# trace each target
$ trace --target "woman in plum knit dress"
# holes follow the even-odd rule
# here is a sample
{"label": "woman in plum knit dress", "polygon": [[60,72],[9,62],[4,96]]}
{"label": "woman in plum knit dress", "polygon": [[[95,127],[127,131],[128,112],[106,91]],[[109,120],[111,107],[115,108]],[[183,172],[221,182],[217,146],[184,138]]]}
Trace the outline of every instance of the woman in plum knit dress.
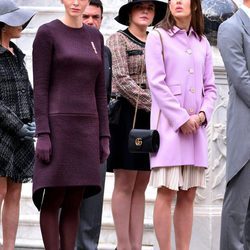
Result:
{"label": "woman in plum knit dress", "polygon": [[109,135],[107,111],[107,104],[104,80],[103,51],[103,37],[99,31],[82,23],[82,14],[88,4],[89,0],[61,0],[65,8],[64,17],[43,25],[38,30],[33,46],[34,93],[35,103],[35,115],[37,126],[37,134],[38,138],[36,150],[36,158],[33,183],[33,202],[40,211],[40,225],[44,243],[46,250],[73,250],[74,246],[79,217],[79,207],[83,197],[86,198],[100,192],[100,182],[99,169],[100,163],[107,159],[109,152]]}

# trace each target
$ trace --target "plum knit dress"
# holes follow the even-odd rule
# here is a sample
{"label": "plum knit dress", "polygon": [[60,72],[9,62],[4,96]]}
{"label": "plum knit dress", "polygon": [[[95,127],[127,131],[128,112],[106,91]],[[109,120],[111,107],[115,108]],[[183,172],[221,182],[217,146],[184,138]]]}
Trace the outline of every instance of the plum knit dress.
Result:
{"label": "plum knit dress", "polygon": [[86,198],[99,192],[100,190],[100,179],[99,172],[100,162],[99,143],[100,137],[109,136],[106,93],[104,79],[103,52],[103,37],[99,31],[91,27],[85,25],[81,28],[72,28],[65,25],[59,20],[55,20],[41,26],[38,31],[33,46],[33,57],[35,112],[35,116],[37,127],[37,134],[46,133],[50,134],[52,145],[52,155],[49,164],[36,158],[33,183],[33,202],[40,210],[44,189],[50,187],[85,186],[86,190],[84,196]]}

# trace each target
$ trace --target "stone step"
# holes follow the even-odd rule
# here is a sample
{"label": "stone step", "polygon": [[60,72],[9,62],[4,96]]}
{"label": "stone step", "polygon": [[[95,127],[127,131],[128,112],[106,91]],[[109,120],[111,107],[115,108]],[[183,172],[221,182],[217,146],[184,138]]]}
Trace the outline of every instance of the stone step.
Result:
{"label": "stone step", "polygon": [[[17,235],[17,239],[25,246],[32,246],[36,242],[35,246],[42,247],[42,243],[40,230],[39,223],[39,213],[36,208],[33,204],[31,197],[32,193],[32,186],[31,182],[26,184],[23,184],[22,193],[20,215],[19,225]],[[113,187],[114,180],[113,179],[113,174],[107,174],[106,181],[104,197],[102,224],[100,239],[100,243],[105,244],[116,244],[116,238],[111,210],[111,199]],[[153,241],[153,229],[152,220],[153,204],[154,200],[151,196],[152,196],[152,190],[147,193],[148,198],[146,202],[145,217],[145,229],[143,243],[147,245],[152,245]]]}
{"label": "stone step", "polygon": [[[111,218],[104,218],[102,222],[102,226],[101,231],[99,242],[102,244],[107,243],[116,244],[116,236],[114,228],[113,219]],[[142,240],[143,245],[146,245],[151,246],[154,244],[155,240],[154,232],[153,223],[152,219],[145,219],[144,221],[144,225],[143,242]]]}
{"label": "stone step", "polygon": [[[19,225],[17,235],[17,240],[18,246],[33,247],[39,248],[43,247],[42,239],[39,224],[39,212],[33,204],[31,196],[32,196],[32,183],[23,184],[22,193]],[[116,237],[112,215],[111,208],[111,200],[114,182],[113,174],[107,172],[106,178],[103,207],[102,224],[100,239],[100,249],[109,249],[106,245],[110,243],[112,247],[110,249],[113,249],[116,244]],[[144,231],[143,244],[147,246],[152,246],[155,240],[153,229],[152,215],[153,211],[154,198],[155,194],[153,189],[152,191],[149,186],[146,193],[146,204],[144,226]]]}
{"label": "stone step", "polygon": [[[39,215],[38,214],[34,215],[20,215],[18,231],[17,232],[17,241],[19,245],[21,244],[28,247],[31,246],[41,247],[43,246],[42,242],[42,238],[40,230],[39,219]],[[99,242],[102,244],[116,244],[116,235],[115,233],[113,219],[104,217],[102,220],[102,225],[100,238]],[[153,245],[155,240],[153,230],[153,224],[152,219],[144,219],[144,228],[143,245]],[[0,236],[1,238],[1,233]]]}
{"label": "stone step", "polygon": [[[221,208],[217,206],[206,206],[196,206],[194,210],[194,222],[193,231],[198,232],[204,236],[202,237],[195,237],[194,233],[191,243],[191,249],[198,250],[198,249],[207,250],[216,250],[218,245],[218,237],[211,242],[210,236],[212,232],[218,236],[220,232],[220,220]],[[43,247],[42,240],[39,225],[39,213],[31,215],[22,215],[21,213],[17,237],[17,242],[18,246],[23,246],[27,247],[31,246],[39,248]],[[107,244],[116,245],[116,237],[112,217],[104,216],[102,221],[102,225],[100,239],[100,244]],[[144,225],[143,245],[150,246],[155,246],[155,249],[157,249],[154,231],[153,227],[152,216],[150,220],[145,218]],[[174,236],[172,231],[172,240],[174,243]],[[206,215],[210,212],[210,217]],[[197,249],[197,246],[202,247]]]}
{"label": "stone step", "polygon": [[[42,250],[45,248],[41,247],[36,247],[35,243],[34,241],[34,245],[29,246],[23,245],[22,244],[17,242],[15,249],[16,250]],[[98,250],[114,250],[116,246],[117,245],[111,244],[99,244],[98,246]],[[153,250],[153,247],[151,246],[142,246],[142,250]]]}

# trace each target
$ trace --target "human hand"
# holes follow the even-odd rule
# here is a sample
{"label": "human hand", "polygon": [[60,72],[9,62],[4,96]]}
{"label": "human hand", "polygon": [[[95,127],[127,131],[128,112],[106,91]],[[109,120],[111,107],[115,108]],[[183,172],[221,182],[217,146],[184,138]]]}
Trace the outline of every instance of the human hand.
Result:
{"label": "human hand", "polygon": [[199,117],[199,121],[200,125],[206,124],[206,115],[204,111],[200,111],[202,112],[199,112],[198,117]]}
{"label": "human hand", "polygon": [[201,126],[201,122],[200,118],[198,114],[194,114],[196,115],[189,116],[194,119],[198,125],[198,127],[197,128]]}
{"label": "human hand", "polygon": [[189,120],[183,124],[180,128],[183,134],[190,134],[196,132],[199,127],[199,119],[198,115],[193,115],[191,116],[190,116]]}
{"label": "human hand", "polygon": [[38,137],[36,147],[36,157],[42,161],[44,161],[48,163],[50,162],[50,157],[52,153],[52,147],[50,137],[50,135],[45,133],[43,134],[39,134]]}
{"label": "human hand", "polygon": [[101,137],[100,142],[100,162],[101,164],[105,162],[107,159],[110,153],[109,144],[109,137]]}
{"label": "human hand", "polygon": [[36,127],[34,123],[27,123],[29,124],[24,124],[20,130],[18,132],[18,136],[19,136],[21,141],[30,140],[30,141],[34,141],[35,131]]}

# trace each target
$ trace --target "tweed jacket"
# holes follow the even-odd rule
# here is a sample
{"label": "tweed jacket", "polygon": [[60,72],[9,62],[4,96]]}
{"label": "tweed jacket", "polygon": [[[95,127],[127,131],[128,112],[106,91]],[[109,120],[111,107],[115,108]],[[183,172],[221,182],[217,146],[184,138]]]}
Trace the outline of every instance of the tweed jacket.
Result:
{"label": "tweed jacket", "polygon": [[[31,122],[33,119],[33,91],[28,78],[28,74],[24,64],[24,55],[20,49],[13,43],[9,44],[13,49],[16,55],[12,55],[10,51],[1,46],[0,47],[0,175],[10,177],[13,181],[24,182],[29,180],[32,175],[33,155],[34,151],[32,142],[23,142],[21,148],[20,145],[21,141],[17,135],[17,133],[24,123]],[[17,163],[22,169],[22,173],[20,174],[14,169]],[[19,153],[17,155],[17,148]]]}
{"label": "tweed jacket", "polygon": [[[22,121],[32,121],[33,117],[33,91],[30,83],[28,78],[28,74],[24,64],[24,55],[20,49],[13,43],[11,43],[11,47],[14,49],[16,56],[12,56],[8,50],[1,46],[0,47],[0,130],[3,130],[9,133],[16,134],[18,130],[22,127],[23,123]],[[13,60],[17,61],[19,68],[16,68],[13,62]]]}
{"label": "tweed jacket", "polygon": [[[147,83],[146,76],[146,71],[144,55],[145,47],[145,43],[140,42],[134,38],[132,34],[130,34],[126,31],[119,31],[112,35],[111,35],[107,41],[107,45],[110,49],[112,54],[112,92],[118,93],[125,98],[135,107],[138,96],[138,93],[140,93],[140,97],[138,105],[138,109],[143,109],[150,112],[151,104],[151,98]],[[140,82],[143,85],[140,88]]]}
{"label": "tweed jacket", "polygon": [[249,131],[250,115],[249,109],[250,107],[250,20],[246,13],[241,8],[230,18],[221,24],[218,31],[218,47],[222,56],[225,66],[227,72],[229,88],[229,100],[227,112],[227,157],[226,180],[228,182],[241,170],[250,159],[250,135]]}

